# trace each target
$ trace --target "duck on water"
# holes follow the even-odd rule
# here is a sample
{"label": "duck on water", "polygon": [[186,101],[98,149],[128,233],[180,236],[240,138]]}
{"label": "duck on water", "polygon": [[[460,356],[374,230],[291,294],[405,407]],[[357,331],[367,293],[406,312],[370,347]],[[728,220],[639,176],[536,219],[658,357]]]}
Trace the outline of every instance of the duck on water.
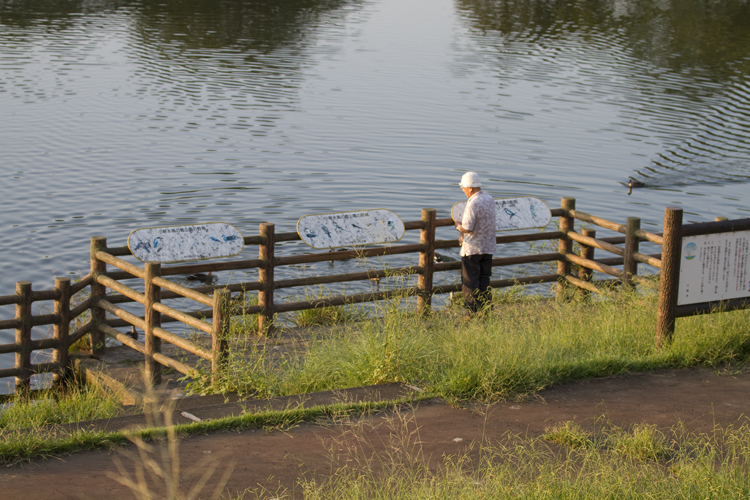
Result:
{"label": "duck on water", "polygon": [[192,281],[199,281],[205,283],[211,283],[213,279],[212,271],[208,271],[207,273],[197,273],[191,274],[186,276],[186,279]]}
{"label": "duck on water", "polygon": [[642,188],[646,186],[647,185],[643,182],[638,180],[631,177],[630,177],[628,182],[627,184],[629,189],[628,194],[629,196],[632,192],[633,188]]}

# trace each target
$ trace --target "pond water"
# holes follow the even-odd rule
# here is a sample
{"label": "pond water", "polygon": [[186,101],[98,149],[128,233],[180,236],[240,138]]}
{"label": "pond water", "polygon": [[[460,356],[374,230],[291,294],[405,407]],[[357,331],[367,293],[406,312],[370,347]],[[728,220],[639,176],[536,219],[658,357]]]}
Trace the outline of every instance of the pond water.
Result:
{"label": "pond water", "polygon": [[[442,218],[463,196],[456,183],[467,169],[479,172],[487,189],[494,197],[537,196],[556,208],[562,196],[574,196],[580,210],[618,221],[637,215],[646,229],[660,230],[664,206],[681,205],[689,222],[750,216],[747,185],[750,175],[750,6],[746,0],[705,1],[629,0],[554,1],[550,0],[368,0],[64,1],[0,0],[0,231],[0,295],[13,294],[16,281],[31,280],[37,290],[52,288],[53,276],[86,274],[90,236],[105,235],[112,246],[125,245],[129,232],[142,227],[220,221],[233,224],[245,235],[256,234],[259,222],[275,222],[277,232],[294,231],[301,215],[381,207],[396,211],[404,220],[417,220],[422,207],[435,207]],[[344,271],[358,264],[325,265],[276,271],[278,277]],[[283,254],[308,252],[308,247],[293,242],[278,250]],[[624,184],[631,176],[647,184],[630,195]],[[12,317],[12,307],[0,307],[0,320]],[[0,331],[0,343],[12,341],[13,331]],[[225,273],[219,280],[236,281],[246,277]],[[0,367],[12,366],[12,356],[3,355]]]}

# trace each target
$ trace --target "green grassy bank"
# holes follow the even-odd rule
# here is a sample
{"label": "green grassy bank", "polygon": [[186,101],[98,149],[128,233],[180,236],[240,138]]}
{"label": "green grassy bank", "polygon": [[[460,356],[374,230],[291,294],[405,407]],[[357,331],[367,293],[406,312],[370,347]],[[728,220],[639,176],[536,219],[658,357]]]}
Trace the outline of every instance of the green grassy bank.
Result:
{"label": "green grassy bank", "polygon": [[[736,311],[678,319],[673,344],[660,349],[655,346],[657,295],[654,287],[642,286],[637,293],[616,291],[595,299],[558,302],[510,290],[496,297],[494,311],[467,321],[459,306],[440,311],[425,319],[418,316],[401,302],[382,303],[373,319],[341,322],[307,340],[302,349],[279,356],[272,352],[273,344],[265,343],[260,347],[249,338],[240,341],[218,386],[221,390],[269,396],[285,395],[389,382],[406,382],[447,398],[479,399],[488,400],[519,397],[556,383],[577,379],[606,376],[625,372],[695,366],[744,365],[750,358],[750,311]],[[212,389],[198,382],[191,388],[199,393]]]}

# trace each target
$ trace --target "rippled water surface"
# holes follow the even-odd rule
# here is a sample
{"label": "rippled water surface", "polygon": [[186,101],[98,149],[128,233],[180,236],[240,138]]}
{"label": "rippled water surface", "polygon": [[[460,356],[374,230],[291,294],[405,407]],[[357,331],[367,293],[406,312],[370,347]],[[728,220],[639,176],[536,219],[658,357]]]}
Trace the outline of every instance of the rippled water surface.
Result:
{"label": "rippled water surface", "polygon": [[[690,221],[750,216],[747,182],[750,178],[750,5],[745,1],[589,1],[395,0],[123,1],[0,1],[0,260],[0,295],[13,294],[16,280],[32,280],[35,289],[51,288],[54,276],[86,274],[89,237],[103,234],[113,246],[124,245],[129,232],[140,227],[215,221],[232,222],[245,235],[256,234],[259,222],[274,222],[278,231],[294,231],[297,219],[305,214],[382,207],[397,211],[405,221],[418,219],[421,207],[435,207],[442,218],[462,195],[456,184],[464,170],[478,171],[492,196],[534,195],[557,207],[562,196],[575,196],[580,210],[623,222],[628,215],[642,217],[644,228],[659,229],[665,205],[681,205]],[[327,264],[318,268],[278,270],[279,276],[330,271]],[[648,185],[628,195],[623,183],[632,176]],[[296,242],[279,249],[286,254],[308,251]],[[12,317],[12,308],[0,307],[0,319]],[[0,340],[9,342],[13,331],[3,331]]]}

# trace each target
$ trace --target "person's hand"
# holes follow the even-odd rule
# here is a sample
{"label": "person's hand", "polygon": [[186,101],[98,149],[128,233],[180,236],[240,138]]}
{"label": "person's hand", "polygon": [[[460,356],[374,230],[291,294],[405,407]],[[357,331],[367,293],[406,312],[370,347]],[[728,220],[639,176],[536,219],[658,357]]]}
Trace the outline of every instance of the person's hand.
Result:
{"label": "person's hand", "polygon": [[455,227],[460,233],[462,228],[462,223],[460,221],[456,221],[455,223]]}

